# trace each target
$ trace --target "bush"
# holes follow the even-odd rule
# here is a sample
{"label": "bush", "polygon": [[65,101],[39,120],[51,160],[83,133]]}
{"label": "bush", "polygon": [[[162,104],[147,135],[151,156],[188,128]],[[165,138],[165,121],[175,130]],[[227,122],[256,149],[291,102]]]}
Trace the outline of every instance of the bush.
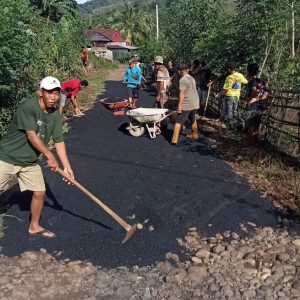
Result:
{"label": "bush", "polygon": [[117,66],[116,62],[100,57],[94,56],[96,55],[92,52],[90,52],[89,55],[89,60],[92,65],[97,69],[97,68],[102,69],[113,69],[117,67]]}
{"label": "bush", "polygon": [[0,16],[0,57],[1,61],[0,72],[0,138],[5,132],[15,110],[20,102],[29,97],[37,90],[39,81],[45,76],[51,75],[57,77],[62,80],[75,76],[80,76],[82,69],[81,57],[80,53],[81,47],[84,43],[83,36],[84,25],[79,15],[72,17],[62,17],[55,22],[40,16],[40,11],[30,5],[28,0],[0,0],[0,5],[2,9]]}

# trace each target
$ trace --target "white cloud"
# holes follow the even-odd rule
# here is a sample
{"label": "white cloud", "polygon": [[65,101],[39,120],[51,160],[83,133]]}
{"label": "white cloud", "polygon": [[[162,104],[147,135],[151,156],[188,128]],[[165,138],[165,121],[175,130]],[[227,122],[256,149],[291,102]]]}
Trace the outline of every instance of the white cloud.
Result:
{"label": "white cloud", "polygon": [[77,0],[75,1],[79,4],[82,4],[88,1],[89,0]]}

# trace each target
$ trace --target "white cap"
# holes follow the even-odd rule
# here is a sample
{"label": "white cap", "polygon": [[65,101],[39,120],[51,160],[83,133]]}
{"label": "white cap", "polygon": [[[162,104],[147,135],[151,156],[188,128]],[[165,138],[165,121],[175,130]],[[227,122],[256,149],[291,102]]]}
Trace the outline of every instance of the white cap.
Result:
{"label": "white cap", "polygon": [[60,81],[57,79],[53,77],[49,76],[46,76],[40,83],[40,89],[51,90],[57,88],[61,88]]}

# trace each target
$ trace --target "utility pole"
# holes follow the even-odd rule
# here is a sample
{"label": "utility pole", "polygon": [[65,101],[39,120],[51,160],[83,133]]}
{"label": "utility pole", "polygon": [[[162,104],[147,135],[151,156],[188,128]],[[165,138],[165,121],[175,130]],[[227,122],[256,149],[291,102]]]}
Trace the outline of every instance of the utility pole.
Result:
{"label": "utility pole", "polygon": [[296,58],[295,57],[295,16],[294,5],[294,1],[292,1],[291,4],[289,3],[286,4],[290,7],[291,7],[292,13],[292,59]]}
{"label": "utility pole", "polygon": [[156,37],[157,41],[159,37],[159,21],[158,8],[158,4],[156,4]]}
{"label": "utility pole", "polygon": [[292,59],[296,58],[295,57],[295,16],[294,7],[294,3],[293,0],[291,5],[292,11]]}

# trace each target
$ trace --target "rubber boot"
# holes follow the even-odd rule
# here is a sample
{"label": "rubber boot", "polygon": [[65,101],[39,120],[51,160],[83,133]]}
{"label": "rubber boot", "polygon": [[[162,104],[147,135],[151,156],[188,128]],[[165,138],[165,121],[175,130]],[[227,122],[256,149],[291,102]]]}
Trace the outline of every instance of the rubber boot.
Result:
{"label": "rubber boot", "polygon": [[181,128],[181,124],[177,123],[176,122],[174,129],[172,139],[171,144],[176,145],[178,141],[180,133]]}
{"label": "rubber boot", "polygon": [[192,125],[191,129],[192,131],[190,135],[187,135],[187,138],[194,140],[198,140],[199,139],[198,128],[197,122],[195,121]]}

